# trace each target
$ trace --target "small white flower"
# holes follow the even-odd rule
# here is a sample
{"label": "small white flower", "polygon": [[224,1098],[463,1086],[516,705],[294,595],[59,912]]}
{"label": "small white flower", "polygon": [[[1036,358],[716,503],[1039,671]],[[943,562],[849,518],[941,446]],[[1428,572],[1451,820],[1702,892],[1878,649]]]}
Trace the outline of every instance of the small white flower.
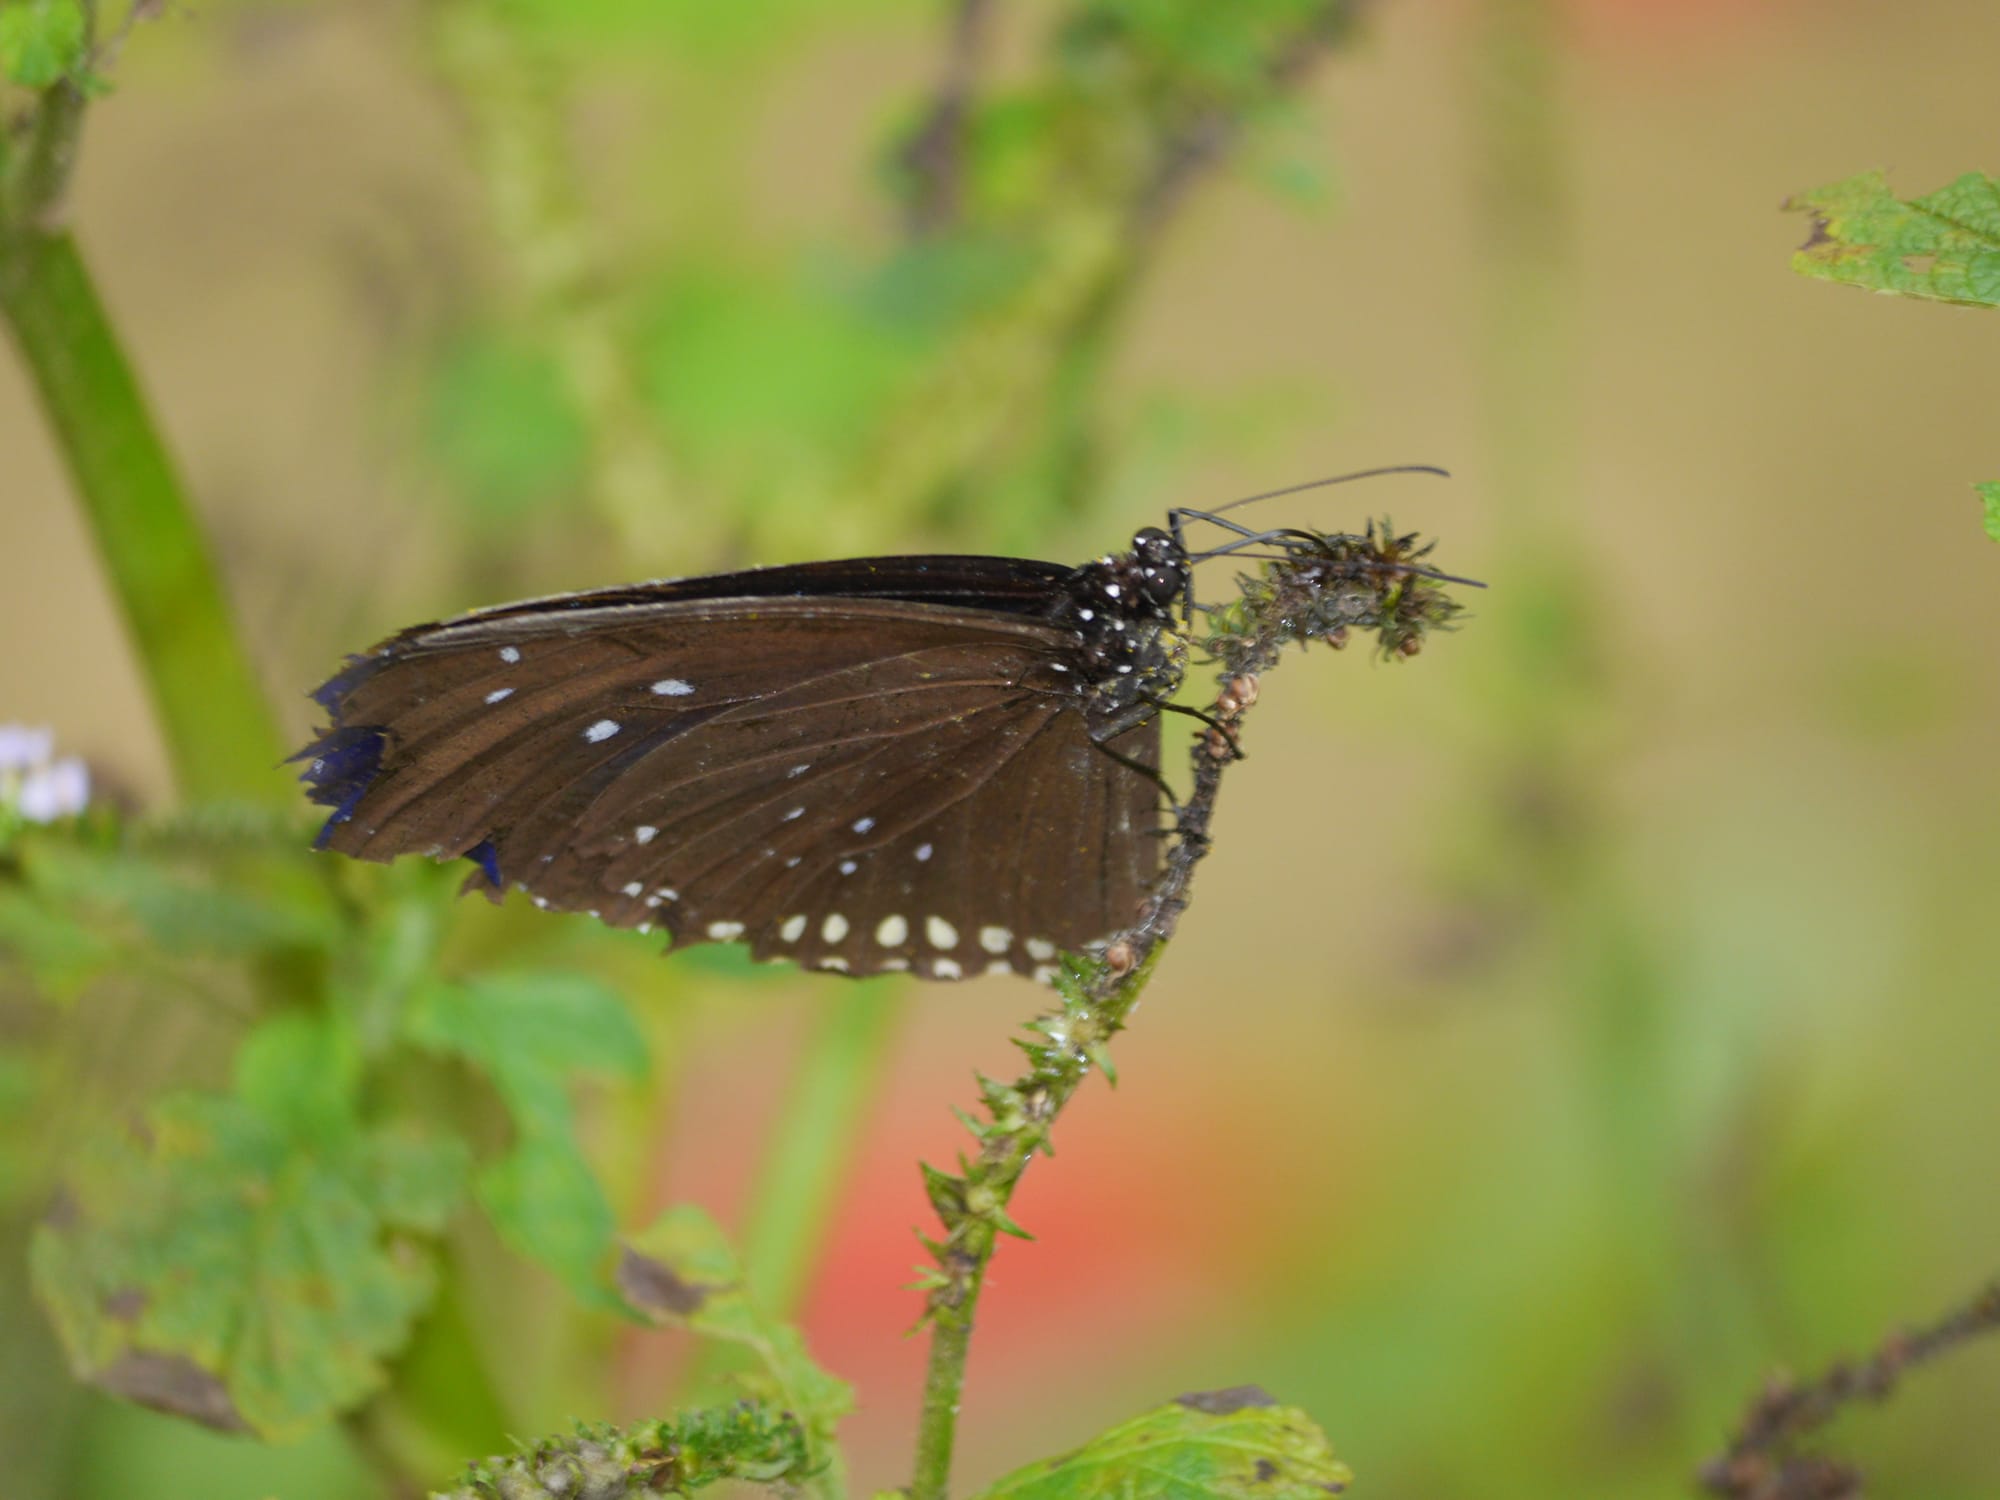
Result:
{"label": "small white flower", "polygon": [[53,731],[16,724],[0,724],[0,806],[11,806],[21,818],[33,823],[46,823],[81,813],[89,803],[90,779],[88,768],[79,756],[53,757]]}

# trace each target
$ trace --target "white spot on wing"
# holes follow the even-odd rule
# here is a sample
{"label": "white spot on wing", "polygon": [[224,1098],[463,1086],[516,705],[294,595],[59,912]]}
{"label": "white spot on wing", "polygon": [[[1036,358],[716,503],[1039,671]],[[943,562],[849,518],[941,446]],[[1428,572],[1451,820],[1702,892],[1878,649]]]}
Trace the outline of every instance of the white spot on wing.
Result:
{"label": "white spot on wing", "polygon": [[819,959],[817,965],[820,969],[841,972],[846,972],[849,967],[847,960],[837,956],[830,956]]}
{"label": "white spot on wing", "polygon": [[875,820],[871,817],[864,816],[854,822],[851,826],[853,831],[858,834],[865,834],[875,826]]}
{"label": "white spot on wing", "polygon": [[641,845],[648,844],[658,833],[658,828],[650,825],[639,825],[634,830],[634,840]]}
{"label": "white spot on wing", "polygon": [[946,949],[955,947],[959,939],[958,931],[947,920],[935,915],[926,918],[925,931],[927,939],[933,946]]}
{"label": "white spot on wing", "polygon": [[1057,966],[1050,964],[1036,966],[1031,977],[1038,983],[1053,983],[1059,972]]}
{"label": "white spot on wing", "polygon": [[684,680],[676,678],[668,678],[652,682],[650,690],[655,695],[676,697],[690,695],[696,690],[692,684]]}
{"label": "white spot on wing", "polygon": [[880,969],[887,972],[901,972],[909,970],[910,964],[907,958],[898,956],[882,959],[879,964]]}
{"label": "white spot on wing", "polygon": [[510,687],[504,687],[493,690],[485,695],[484,702],[488,705],[497,704],[512,695],[514,689]]}
{"label": "white spot on wing", "polygon": [[810,763],[802,763],[791,768],[787,774],[788,778],[796,778],[811,769]]}
{"label": "white spot on wing", "polygon": [[851,859],[843,859],[838,866],[840,874],[844,876],[854,874],[858,869],[858,863]]}
{"label": "white spot on wing", "polygon": [[915,852],[915,857],[918,862],[928,862],[933,855],[933,846],[928,842],[919,846]]}
{"label": "white spot on wing", "polygon": [[619,733],[622,725],[612,719],[602,719],[592,724],[584,733],[584,738],[591,743],[601,742]]}
{"label": "white spot on wing", "polygon": [[638,897],[643,893],[644,887],[641,881],[632,881],[623,886],[622,893],[629,897]]}
{"label": "white spot on wing", "polygon": [[1003,959],[996,959],[989,962],[983,972],[988,975],[1006,974],[1012,972],[1012,965]]}
{"label": "white spot on wing", "polygon": [[1043,938],[1028,938],[1024,945],[1029,955],[1040,963],[1054,958],[1056,950],[1054,944]]}
{"label": "white spot on wing", "polygon": [[954,960],[943,958],[931,960],[931,969],[934,976],[940,979],[955,980],[963,977],[963,967]]}
{"label": "white spot on wing", "polygon": [[787,943],[796,942],[803,934],[807,925],[807,917],[803,914],[796,914],[784,920],[779,929],[781,940]]}
{"label": "white spot on wing", "polygon": [[801,805],[792,809],[783,815],[782,821],[790,822],[804,815],[805,807]]}
{"label": "white spot on wing", "polygon": [[901,946],[908,939],[908,923],[901,914],[892,914],[882,919],[875,932],[875,940],[880,946],[892,948]]}
{"label": "white spot on wing", "polygon": [[521,653],[517,647],[509,645],[499,649],[498,655],[502,661],[510,664],[517,663],[521,660]]}
{"label": "white spot on wing", "polygon": [[708,924],[706,931],[709,938],[716,941],[729,941],[740,937],[744,930],[744,924],[736,921],[716,921]]}
{"label": "white spot on wing", "polygon": [[979,945],[990,954],[1002,955],[1008,952],[1012,944],[1013,935],[1010,929],[995,925],[988,925],[981,928],[979,934]]}
{"label": "white spot on wing", "polygon": [[821,932],[822,940],[829,944],[837,944],[843,940],[850,930],[850,924],[844,915],[837,912],[828,914],[822,925]]}

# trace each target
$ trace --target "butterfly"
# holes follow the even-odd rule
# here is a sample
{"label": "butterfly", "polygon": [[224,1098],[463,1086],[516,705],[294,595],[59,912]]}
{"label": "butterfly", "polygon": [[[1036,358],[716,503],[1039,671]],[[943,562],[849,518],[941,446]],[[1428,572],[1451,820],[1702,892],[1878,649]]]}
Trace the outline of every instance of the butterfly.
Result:
{"label": "butterfly", "polygon": [[476,862],[467,888],[521,888],[542,908],[586,912],[614,926],[668,930],[673,945],[742,941],[754,955],[857,976],[904,971],[939,981],[999,971],[1051,978],[1059,951],[1083,949],[1131,923],[1161,860],[1160,712],[1182,679],[1191,558],[1175,533],[1147,527],[1124,550],[1079,566],[991,556],[897,556],[818,562],[573,593],[496,607],[405,630],[355,658],[313,694],[332,722],[299,756],[312,800],[331,809],[317,846],[376,861],[411,853]]}

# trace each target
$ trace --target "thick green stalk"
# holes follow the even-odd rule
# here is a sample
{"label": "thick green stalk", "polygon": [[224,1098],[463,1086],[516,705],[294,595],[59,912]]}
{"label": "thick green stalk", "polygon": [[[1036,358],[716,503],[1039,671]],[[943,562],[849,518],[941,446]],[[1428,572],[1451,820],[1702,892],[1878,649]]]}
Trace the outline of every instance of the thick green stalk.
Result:
{"label": "thick green stalk", "polygon": [[61,190],[74,152],[82,108],[80,92],[64,82],[46,91],[24,141],[16,141],[0,208],[0,306],[58,441],[140,661],[182,793],[189,798],[276,797],[285,781],[272,773],[282,751],[266,704],[236,631],[204,538],[75,242],[59,222]]}
{"label": "thick green stalk", "polygon": [[873,1100],[885,1061],[910,1002],[907,984],[894,980],[843,987],[802,1061],[758,1179],[742,1237],[747,1281],[761,1309],[776,1320],[794,1319]]}

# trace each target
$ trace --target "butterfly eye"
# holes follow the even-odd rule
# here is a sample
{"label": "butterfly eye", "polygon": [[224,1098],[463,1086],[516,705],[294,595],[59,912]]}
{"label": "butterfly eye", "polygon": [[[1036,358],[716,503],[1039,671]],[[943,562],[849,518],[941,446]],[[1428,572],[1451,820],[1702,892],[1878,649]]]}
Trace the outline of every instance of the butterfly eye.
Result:
{"label": "butterfly eye", "polygon": [[1158,528],[1146,528],[1134,535],[1133,554],[1140,565],[1138,575],[1141,591],[1154,606],[1165,606],[1178,596],[1187,582],[1187,562],[1185,552],[1169,533]]}

